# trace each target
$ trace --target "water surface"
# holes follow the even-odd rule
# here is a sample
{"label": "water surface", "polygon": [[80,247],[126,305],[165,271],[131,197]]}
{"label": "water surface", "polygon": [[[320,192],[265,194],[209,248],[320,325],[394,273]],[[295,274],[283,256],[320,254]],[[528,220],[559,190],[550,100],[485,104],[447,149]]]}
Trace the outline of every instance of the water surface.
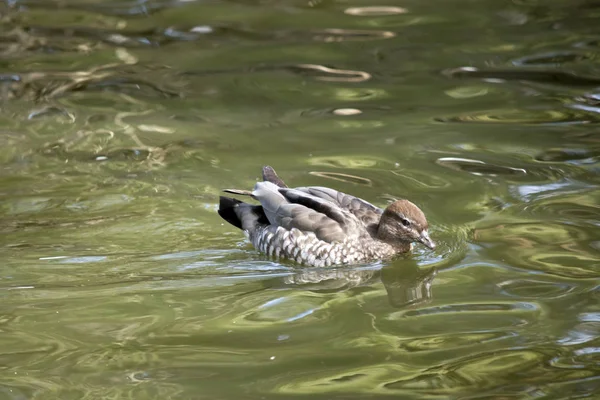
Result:
{"label": "water surface", "polygon": [[[600,138],[599,11],[597,1],[415,1],[186,1],[12,0],[0,4],[0,399],[235,399],[364,399],[553,399],[600,397]],[[240,233],[215,214],[220,188],[251,188],[264,164],[272,165],[291,186],[324,185],[358,195],[382,207],[395,197],[408,197],[426,211],[437,250],[418,248],[412,255],[389,262],[323,270],[268,259],[252,249]]]}

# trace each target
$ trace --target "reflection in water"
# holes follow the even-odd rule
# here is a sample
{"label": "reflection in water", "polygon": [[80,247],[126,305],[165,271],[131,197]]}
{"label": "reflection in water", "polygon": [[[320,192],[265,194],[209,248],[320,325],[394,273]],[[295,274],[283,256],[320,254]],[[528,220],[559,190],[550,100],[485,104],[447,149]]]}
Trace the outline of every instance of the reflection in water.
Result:
{"label": "reflection in water", "polygon": [[27,118],[31,120],[38,118],[54,118],[59,117],[57,118],[65,117],[66,121],[65,122],[71,123],[75,123],[75,118],[74,114],[66,110],[53,106],[43,106],[42,108],[33,110],[30,112]]}
{"label": "reflection in water", "polygon": [[306,64],[297,64],[295,67],[301,70],[308,71],[316,71],[324,73],[329,75],[316,75],[315,79],[323,81],[336,82],[352,82],[356,83],[360,82],[364,82],[371,79],[371,74],[363,71],[358,71],[337,69],[326,67],[322,65]]}
{"label": "reflection in water", "polygon": [[584,61],[590,58],[590,55],[583,53],[579,54],[574,52],[557,52],[553,53],[527,56],[513,61],[513,64],[518,66],[529,65],[561,65],[565,63],[573,62]]}
{"label": "reflection in water", "polygon": [[395,308],[401,308],[409,306],[413,307],[427,303],[432,300],[432,287],[433,281],[437,273],[437,269],[430,267],[424,270],[419,269],[417,263],[408,261],[400,268],[397,266],[384,266],[381,271],[381,279],[386,290],[390,305]]}
{"label": "reflection in water", "polygon": [[528,172],[521,168],[517,168],[501,166],[486,163],[480,160],[475,160],[462,158],[447,157],[443,158],[440,158],[435,162],[446,167],[461,171],[465,171],[477,175],[504,175],[525,174]]}
{"label": "reflection in water", "polygon": [[556,223],[552,224],[541,224],[537,221],[497,222],[493,225],[491,221],[489,223],[476,229],[474,235],[476,242],[488,247],[492,253],[505,252],[503,259],[515,267],[541,271],[547,274],[575,278],[592,278],[598,276],[593,266],[600,262],[600,256],[588,251],[590,238],[581,229],[575,226]]}
{"label": "reflection in water", "polygon": [[390,31],[366,30],[329,29],[325,29],[314,36],[315,41],[316,40],[327,42],[356,41],[387,39],[394,38],[396,34]]}
{"label": "reflection in water", "polygon": [[367,7],[357,7],[349,8],[344,11],[346,14],[358,16],[381,16],[403,14],[408,12],[405,8],[390,6],[369,6]]}
{"label": "reflection in water", "polygon": [[317,157],[312,157],[307,160],[308,164],[312,166],[321,166],[333,168],[353,169],[364,168],[371,168],[375,167],[379,164],[381,164],[385,167],[386,165],[391,165],[391,162],[384,159],[380,159],[369,156],[360,156],[347,155],[343,156]]}
{"label": "reflection in water", "polygon": [[285,284],[297,286],[305,290],[311,290],[324,291],[345,289],[373,283],[377,278],[381,279],[387,294],[391,307],[398,308],[421,305],[431,300],[432,296],[432,282],[438,270],[431,267],[421,270],[416,262],[406,261],[400,265],[374,266],[366,269],[348,268],[328,270],[312,269],[297,272],[292,275],[282,278]]}
{"label": "reflection in water", "polygon": [[333,180],[345,182],[358,184],[367,186],[371,186],[372,184],[371,180],[367,178],[357,176],[348,174],[331,172],[325,172],[311,171],[310,174],[316,176]]}
{"label": "reflection in water", "polygon": [[482,69],[471,67],[459,67],[461,68],[449,69],[442,72],[447,76],[453,78],[468,78],[483,79],[499,81],[527,81],[569,86],[582,87],[594,87],[600,85],[600,78],[586,77],[567,72],[554,70],[543,70],[495,69]]}
{"label": "reflection in water", "polygon": [[358,109],[346,108],[339,108],[341,109],[337,109],[333,110],[333,114],[337,115],[344,116],[358,115],[362,113],[362,111]]}
{"label": "reflection in water", "polygon": [[134,92],[138,95],[145,95],[149,97],[176,97],[180,95],[176,90],[172,90],[147,80],[132,76],[122,64],[115,63],[93,68],[91,70],[65,73],[53,72],[20,73],[16,81],[2,92],[4,101],[22,99],[34,101],[45,101],[56,98],[60,98],[75,92],[83,90],[90,91],[101,91],[112,90],[126,94]]}
{"label": "reflection in water", "polygon": [[286,285],[292,285],[296,286],[301,285],[302,289],[319,290],[337,290],[345,288],[354,287],[369,283],[377,274],[377,267],[369,268],[350,268],[304,269],[284,278],[283,281]]}
{"label": "reflection in water", "polygon": [[[470,123],[515,124],[581,124],[596,123],[600,121],[597,116],[592,116],[585,112],[579,112],[571,110],[537,110],[533,111],[525,110],[498,110],[461,115],[449,117],[437,117],[436,121],[442,122],[461,123]],[[590,111],[588,110],[583,110],[579,107],[572,106],[571,108],[578,108],[582,111]]]}
{"label": "reflection in water", "polygon": [[535,156],[536,160],[546,162],[566,162],[576,164],[597,164],[600,160],[600,148],[596,149],[580,148],[560,148],[556,149],[548,149]]}
{"label": "reflection in water", "polygon": [[486,96],[489,92],[489,88],[475,86],[475,87],[468,86],[466,87],[460,87],[454,88],[450,90],[445,91],[446,94],[451,97],[457,99],[464,99],[482,96]]}

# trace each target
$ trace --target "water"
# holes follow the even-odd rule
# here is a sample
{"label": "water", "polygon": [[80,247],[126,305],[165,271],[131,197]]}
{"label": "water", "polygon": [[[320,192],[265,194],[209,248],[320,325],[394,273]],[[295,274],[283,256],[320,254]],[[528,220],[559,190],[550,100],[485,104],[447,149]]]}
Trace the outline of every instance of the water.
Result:
{"label": "water", "polygon": [[[11,0],[0,5],[0,166],[0,399],[288,399],[292,398],[339,399],[509,399],[600,398],[600,184],[598,3],[594,1],[389,1],[379,4],[366,1],[34,1]],[[222,187],[251,188],[264,164],[272,165],[290,185],[327,185],[384,206],[392,198],[407,197],[424,208],[438,247],[434,252],[419,247],[414,254],[390,262],[324,270],[297,267],[260,256],[216,214],[217,195]]]}

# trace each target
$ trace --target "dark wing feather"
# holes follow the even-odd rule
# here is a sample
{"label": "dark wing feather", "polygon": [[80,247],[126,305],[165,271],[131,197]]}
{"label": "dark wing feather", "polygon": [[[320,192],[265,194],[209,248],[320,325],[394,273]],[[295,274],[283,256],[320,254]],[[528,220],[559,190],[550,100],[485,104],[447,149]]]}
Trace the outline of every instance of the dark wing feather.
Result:
{"label": "dark wing feather", "polygon": [[325,187],[300,187],[295,189],[297,190],[328,201],[336,205],[342,210],[346,210],[358,218],[361,222],[367,226],[374,224],[378,224],[382,214],[383,210],[364,200],[354,196]]}
{"label": "dark wing feather", "polygon": [[283,188],[287,188],[288,187],[284,182],[277,174],[273,168],[269,166],[263,166],[262,171],[263,182],[264,181],[268,181],[275,184],[276,185]]}
{"label": "dark wing feather", "polygon": [[348,217],[339,206],[331,202],[315,196],[310,193],[308,193],[294,189],[281,188],[279,191],[289,202],[303,205],[320,213],[324,214],[341,225],[345,225],[347,221]]}

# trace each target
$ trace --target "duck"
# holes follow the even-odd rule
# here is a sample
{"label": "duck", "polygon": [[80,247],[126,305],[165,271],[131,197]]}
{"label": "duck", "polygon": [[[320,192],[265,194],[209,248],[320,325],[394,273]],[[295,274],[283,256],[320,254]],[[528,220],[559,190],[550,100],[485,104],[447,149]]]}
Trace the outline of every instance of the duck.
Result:
{"label": "duck", "polygon": [[262,171],[262,181],[257,182],[252,191],[235,189],[223,189],[226,193],[250,197],[260,204],[251,204],[232,197],[220,196],[218,212],[222,219],[242,231],[255,249],[271,257],[289,260],[301,265],[316,267],[328,267],[388,260],[400,254],[410,252],[414,243],[419,243],[432,250],[437,246],[428,234],[428,223],[422,210],[407,199],[394,200],[384,210],[362,199],[327,187],[313,186],[289,188],[271,166],[263,166]]}

